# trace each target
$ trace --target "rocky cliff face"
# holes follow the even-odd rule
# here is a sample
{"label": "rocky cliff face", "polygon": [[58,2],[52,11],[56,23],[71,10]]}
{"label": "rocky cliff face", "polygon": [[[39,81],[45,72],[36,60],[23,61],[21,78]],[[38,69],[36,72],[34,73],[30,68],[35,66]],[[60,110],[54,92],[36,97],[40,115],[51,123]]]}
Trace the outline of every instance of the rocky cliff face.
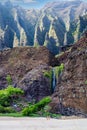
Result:
{"label": "rocky cliff face", "polygon": [[61,62],[64,62],[64,69],[61,75],[60,75],[58,83],[55,91],[53,95],[53,104],[51,104],[53,107],[52,111],[60,112],[61,113],[65,115],[68,115],[85,113],[87,114],[87,81],[87,37],[80,39],[79,42],[72,46],[72,47],[69,53],[65,52],[61,57]]}
{"label": "rocky cliff face", "polygon": [[52,94],[51,87],[51,83],[50,79],[45,76],[44,73],[48,71],[48,72],[51,71],[52,68],[44,64],[45,65],[40,65],[37,67],[28,72],[25,76],[24,74],[24,77],[19,81],[18,86],[19,87],[23,90],[24,90],[26,96],[28,101],[36,100],[34,101],[37,102],[43,98],[44,97],[48,96]]}
{"label": "rocky cliff face", "polygon": [[[29,45],[32,46],[33,44],[34,32],[37,19],[39,16],[39,15],[38,11],[30,10],[26,11],[23,9],[19,7],[14,7],[11,5],[10,4],[12,3],[6,3],[5,5],[1,5],[0,3],[0,49],[2,49],[6,47],[9,48],[7,47],[11,48],[17,46],[25,46]],[[9,5],[11,6],[7,6],[7,4]]]}
{"label": "rocky cliff face", "polygon": [[[59,47],[64,45],[71,44],[75,42],[80,38],[82,33],[87,29],[87,16],[86,18],[87,11],[87,7],[86,3],[79,1],[70,1],[68,2],[57,2],[51,3],[46,6],[43,8],[41,16],[39,20],[39,22],[37,26],[37,30],[35,30],[36,34],[35,39],[36,41],[34,42],[42,46],[42,43],[52,52],[55,54],[59,52]],[[44,39],[39,39],[41,38],[39,37],[43,38]],[[41,42],[40,40],[41,40],[43,41]],[[82,17],[79,17],[80,16]],[[83,22],[85,23],[82,23]],[[39,34],[41,35],[38,35]]]}
{"label": "rocky cliff face", "polygon": [[[64,115],[71,115],[75,114],[77,115],[82,114],[86,116],[87,112],[87,35],[86,33],[86,37],[81,38],[81,39],[68,50],[67,50],[60,55],[56,58],[55,59],[54,55],[47,50],[46,47],[37,47],[39,48],[31,47],[15,47],[15,48],[2,51],[0,51],[0,89],[7,87],[7,85],[6,78],[8,74],[11,75],[13,83],[12,83],[14,87],[19,87],[24,90],[26,99],[29,101],[38,101],[44,97],[52,94],[52,100],[51,104],[50,104],[52,108],[51,112],[60,113]],[[64,64],[64,68],[62,72],[62,74],[61,72],[58,78],[57,77],[55,73],[55,77],[52,77],[52,72],[54,72],[52,68],[53,67],[57,67],[62,63]],[[55,90],[53,94],[53,96],[52,93],[52,86],[53,82],[52,82],[54,78],[56,78],[55,82],[56,82]]]}
{"label": "rocky cliff face", "polygon": [[5,5],[1,5],[0,3],[0,49],[6,48],[10,47],[10,48],[18,46],[36,46],[34,47],[41,46],[46,46],[49,50],[55,54],[57,54],[59,51],[60,46],[66,45],[67,44],[71,44],[78,40],[81,36],[87,29],[87,3],[79,1],[71,1],[73,2],[67,1],[69,2],[56,2],[50,3],[40,10],[24,10],[19,7],[13,7],[10,2],[9,6],[6,5],[7,3]]}
{"label": "rocky cliff face", "polygon": [[23,89],[27,98],[27,100],[31,101],[34,99],[36,102],[44,97],[52,94],[51,87],[51,79],[44,74],[46,73],[50,73],[52,69],[52,66],[59,64],[57,60],[54,56],[54,55],[49,52],[46,48],[47,47],[37,47],[39,48],[31,47],[15,47],[15,48],[2,51],[0,51],[0,89],[2,89],[8,86],[7,83],[6,79],[7,75],[10,75],[12,79],[13,82],[12,83],[14,87],[19,87]]}

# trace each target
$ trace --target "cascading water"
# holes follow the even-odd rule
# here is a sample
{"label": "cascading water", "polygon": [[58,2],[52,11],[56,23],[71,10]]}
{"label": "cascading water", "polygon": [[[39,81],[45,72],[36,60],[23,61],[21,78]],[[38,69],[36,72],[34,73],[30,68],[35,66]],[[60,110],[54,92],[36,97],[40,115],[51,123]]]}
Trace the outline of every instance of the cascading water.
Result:
{"label": "cascading water", "polygon": [[54,92],[56,85],[56,79],[55,68],[53,68],[52,71],[52,92]]}

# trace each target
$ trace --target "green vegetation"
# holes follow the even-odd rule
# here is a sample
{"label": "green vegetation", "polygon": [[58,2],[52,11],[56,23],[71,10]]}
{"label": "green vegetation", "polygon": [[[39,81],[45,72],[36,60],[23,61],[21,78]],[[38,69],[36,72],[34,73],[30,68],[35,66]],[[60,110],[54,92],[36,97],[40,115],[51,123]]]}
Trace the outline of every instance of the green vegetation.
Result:
{"label": "green vegetation", "polygon": [[0,113],[16,113],[16,111],[12,105],[13,104],[19,100],[21,95],[25,94],[24,93],[20,88],[14,88],[12,85],[12,79],[10,75],[7,75],[6,79],[8,84],[8,87],[2,90],[0,90]]}
{"label": "green vegetation", "polygon": [[52,69],[49,71],[45,71],[44,74],[45,77],[49,78],[50,82],[50,87],[51,89],[52,79]]}
{"label": "green vegetation", "polygon": [[53,114],[49,112],[51,108],[48,104],[51,102],[51,98],[49,97],[45,97],[47,98],[44,98],[40,101],[37,103],[33,105],[27,106],[29,107],[24,108],[22,112],[23,116],[37,117],[49,117],[47,116],[54,118],[59,118],[62,116],[59,114]]}
{"label": "green vegetation", "polygon": [[45,106],[51,102],[51,98],[49,97],[45,97],[47,98],[43,98],[42,100],[35,104],[25,108],[24,109],[22,112],[24,116],[31,116],[29,115],[34,114],[39,111],[42,110]]}
{"label": "green vegetation", "polygon": [[64,69],[64,64],[63,63],[59,66],[54,67],[55,72],[56,76],[57,79],[58,77],[62,72]]}
{"label": "green vegetation", "polygon": [[0,116],[4,116],[13,117],[23,117],[22,113],[18,112],[14,112],[16,113],[0,113]]}
{"label": "green vegetation", "polygon": [[87,79],[85,82],[86,86],[87,84]]}
{"label": "green vegetation", "polygon": [[[53,68],[54,70],[55,75],[56,77],[55,76],[56,80],[57,80],[59,76],[62,72],[64,70],[64,66],[63,62],[60,66],[56,66]],[[44,72],[44,76],[50,79],[50,87],[53,93],[52,83],[53,81],[53,70],[51,69],[50,71],[46,71]]]}
{"label": "green vegetation", "polygon": [[52,70],[48,71],[46,71],[44,72],[44,76],[50,79],[51,82],[52,78]]}
{"label": "green vegetation", "polygon": [[[64,69],[64,64],[63,63],[59,66],[55,66],[54,68],[56,76],[57,77],[61,74]],[[50,79],[51,82],[52,80],[52,70],[48,71],[46,71],[44,72],[44,76]]]}
{"label": "green vegetation", "polygon": [[34,43],[34,47],[37,48],[41,47],[40,46],[38,43]]}
{"label": "green vegetation", "polygon": [[59,118],[61,118],[61,114],[54,114],[50,113],[50,117],[58,119]]}
{"label": "green vegetation", "polygon": [[10,113],[15,111],[10,107],[11,105],[14,101],[14,100],[18,100],[19,96],[23,94],[23,91],[19,88],[14,88],[13,86],[9,85],[6,89],[2,90],[0,90],[0,113]]}
{"label": "green vegetation", "polygon": [[18,112],[15,110],[13,110],[15,109],[10,106],[7,107],[6,105],[6,107],[1,105],[0,106],[0,116],[4,116],[17,117],[29,116],[30,117],[48,117],[48,116],[52,118],[59,118],[62,116],[58,114],[53,114],[48,111],[52,108],[48,105],[51,101],[51,98],[49,97],[45,97],[47,98],[43,98],[42,100],[35,104],[29,104],[29,106],[24,108],[23,109],[23,110]]}
{"label": "green vegetation", "polygon": [[44,72],[44,76],[50,79],[51,81],[52,77],[52,70],[48,71],[46,71]]}
{"label": "green vegetation", "polygon": [[6,79],[9,86],[10,85],[12,84],[12,79],[10,75],[7,75]]}
{"label": "green vegetation", "polygon": [[[53,114],[49,112],[51,108],[48,104],[51,102],[51,97],[47,97],[42,99],[42,100],[35,104],[33,103],[26,102],[26,99],[25,101],[21,99],[23,98],[21,96],[25,93],[19,88],[15,88],[11,85],[12,83],[12,79],[10,75],[7,75],[6,79],[8,83],[8,87],[2,90],[0,90],[0,116],[5,116],[20,117],[26,116],[35,117],[47,117],[49,116],[53,118],[57,118],[61,117],[57,114]],[[47,78],[49,78],[51,82],[52,78],[52,70],[48,71],[49,72],[45,71],[44,74]],[[23,103],[26,104],[27,107],[24,107]]]}
{"label": "green vegetation", "polygon": [[55,58],[57,58],[63,55],[65,53],[63,52],[60,53],[56,55],[55,54]]}
{"label": "green vegetation", "polygon": [[[0,116],[4,116],[13,117],[24,117],[22,113],[20,112],[16,112],[18,113],[0,113]],[[30,114],[29,117],[47,117],[47,113],[43,113],[43,115],[41,115],[37,113],[33,114]],[[49,113],[49,117],[58,119],[61,118],[61,114],[55,114]]]}
{"label": "green vegetation", "polygon": [[0,90],[0,105],[5,106],[3,107],[9,106],[10,106],[10,105],[13,101],[13,99],[15,99],[19,97],[19,95],[22,95],[23,93],[23,91],[19,88],[15,88],[10,85],[5,89],[4,90]]}
{"label": "green vegetation", "polygon": [[15,111],[13,108],[9,107],[4,107],[0,105],[0,113],[14,113]]}

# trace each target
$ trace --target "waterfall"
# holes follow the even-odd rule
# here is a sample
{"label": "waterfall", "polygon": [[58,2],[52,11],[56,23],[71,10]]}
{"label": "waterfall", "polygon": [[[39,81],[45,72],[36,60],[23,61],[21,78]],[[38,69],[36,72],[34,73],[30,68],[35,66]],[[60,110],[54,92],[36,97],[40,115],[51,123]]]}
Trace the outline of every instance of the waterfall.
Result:
{"label": "waterfall", "polygon": [[53,68],[52,71],[52,91],[53,93],[56,86],[56,79],[55,68]]}

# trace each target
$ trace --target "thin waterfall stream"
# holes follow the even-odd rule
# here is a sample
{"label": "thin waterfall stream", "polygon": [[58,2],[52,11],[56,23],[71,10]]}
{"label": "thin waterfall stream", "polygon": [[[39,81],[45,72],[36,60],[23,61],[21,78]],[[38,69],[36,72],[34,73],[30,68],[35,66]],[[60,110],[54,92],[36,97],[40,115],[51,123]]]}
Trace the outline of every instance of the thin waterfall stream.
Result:
{"label": "thin waterfall stream", "polygon": [[53,68],[52,71],[52,92],[54,92],[56,85],[56,79],[55,68]]}

